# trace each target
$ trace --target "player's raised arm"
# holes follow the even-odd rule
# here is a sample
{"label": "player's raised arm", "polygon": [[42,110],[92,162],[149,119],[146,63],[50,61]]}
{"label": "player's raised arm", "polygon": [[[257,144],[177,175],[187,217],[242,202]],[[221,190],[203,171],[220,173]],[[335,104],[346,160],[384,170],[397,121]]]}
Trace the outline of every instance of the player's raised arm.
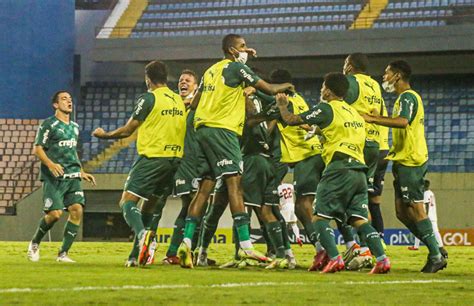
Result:
{"label": "player's raised arm", "polygon": [[96,128],[91,135],[101,139],[120,139],[128,137],[132,135],[139,126],[140,126],[141,122],[137,120],[132,117],[128,121],[124,126],[120,127],[115,130],[108,132],[101,128]]}
{"label": "player's raised arm", "polygon": [[276,95],[276,102],[280,112],[282,118],[287,124],[291,126],[303,124],[304,122],[301,118],[300,116],[295,115],[288,110],[288,102],[289,104],[288,98],[286,94],[280,93]]}

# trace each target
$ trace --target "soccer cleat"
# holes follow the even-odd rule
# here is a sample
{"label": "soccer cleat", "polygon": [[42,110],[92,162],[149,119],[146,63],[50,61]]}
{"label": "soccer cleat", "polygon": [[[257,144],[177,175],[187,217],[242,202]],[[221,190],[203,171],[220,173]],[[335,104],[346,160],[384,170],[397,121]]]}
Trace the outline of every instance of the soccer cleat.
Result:
{"label": "soccer cleat", "polygon": [[207,262],[208,266],[215,266],[217,264],[216,260],[208,258],[207,257]]}
{"label": "soccer cleat", "polygon": [[27,256],[27,257],[30,261],[35,262],[39,261],[40,257],[39,248],[39,244],[31,242],[30,242],[28,247]]}
{"label": "soccer cleat", "polygon": [[344,261],[346,265],[354,258],[358,256],[360,254],[361,248],[358,243],[354,243],[351,247],[344,252],[342,256]]}
{"label": "soccer cleat", "polygon": [[286,258],[288,261],[288,269],[291,270],[295,269],[297,265],[296,258],[293,256],[291,256],[287,255]]}
{"label": "soccer cleat", "polygon": [[320,273],[333,273],[344,270],[345,265],[341,255],[339,255],[336,259],[332,260],[330,260],[322,270]]}
{"label": "soccer cleat", "polygon": [[179,257],[177,256],[169,256],[165,257],[162,261],[163,264],[175,265],[179,265]]}
{"label": "soccer cleat", "polygon": [[322,251],[318,251],[314,258],[312,265],[308,268],[308,271],[313,271],[322,270],[324,266],[326,266],[330,259],[325,250],[320,250]]}
{"label": "soccer cleat", "polygon": [[129,258],[125,263],[125,267],[129,268],[132,267],[136,267],[138,266],[138,262],[136,258]]}
{"label": "soccer cleat", "polygon": [[196,262],[196,266],[206,266],[210,265],[208,263],[207,256],[207,252],[200,250],[197,256],[194,257],[197,258]]}
{"label": "soccer cleat", "polygon": [[439,250],[442,256],[446,259],[448,259],[448,254],[447,250],[443,247],[440,247]]}
{"label": "soccer cleat", "polygon": [[270,269],[289,269],[289,262],[287,258],[278,258],[274,260],[264,269],[272,270]]}
{"label": "soccer cleat", "polygon": [[185,242],[182,242],[178,250],[179,263],[182,268],[191,268],[191,270],[194,266],[193,263],[193,259],[191,250]]}
{"label": "soccer cleat", "polygon": [[414,246],[410,246],[406,249],[413,251],[418,251],[419,249],[419,248]]}
{"label": "soccer cleat", "polygon": [[271,259],[265,256],[265,255],[258,251],[252,248],[253,249],[243,249],[241,248],[238,253],[239,256],[244,259],[249,259],[256,260],[262,262],[271,262]]}
{"label": "soccer cleat", "polygon": [[57,263],[58,262],[75,263],[77,261],[72,260],[69,256],[68,258],[67,252],[62,252],[60,253],[59,253],[57,258],[56,259]]}
{"label": "soccer cleat", "polygon": [[346,265],[346,269],[349,270],[354,271],[359,270],[363,268],[372,268],[374,264],[370,250],[368,250],[364,252],[355,257]]}
{"label": "soccer cleat", "polygon": [[139,245],[139,251],[138,262],[140,266],[144,266],[147,264],[148,260],[151,255],[151,248],[150,248],[153,241],[154,235],[153,231],[147,230],[146,230],[140,240]]}
{"label": "soccer cleat", "polygon": [[150,255],[147,260],[146,265],[151,265],[155,262],[154,261],[156,250],[157,244],[156,237],[154,237],[153,239],[152,237],[152,242],[150,244],[149,253]]}
{"label": "soccer cleat", "polygon": [[389,272],[391,268],[390,259],[387,257],[382,260],[376,263],[372,270],[368,273],[371,274],[384,274]]}
{"label": "soccer cleat", "polygon": [[421,272],[426,273],[435,273],[439,271],[440,270],[442,270],[447,267],[447,261],[443,256],[439,259],[431,259],[429,258],[426,264]]}
{"label": "soccer cleat", "polygon": [[224,264],[219,266],[220,269],[234,268],[238,266],[238,264],[243,260],[241,260],[234,259]]}

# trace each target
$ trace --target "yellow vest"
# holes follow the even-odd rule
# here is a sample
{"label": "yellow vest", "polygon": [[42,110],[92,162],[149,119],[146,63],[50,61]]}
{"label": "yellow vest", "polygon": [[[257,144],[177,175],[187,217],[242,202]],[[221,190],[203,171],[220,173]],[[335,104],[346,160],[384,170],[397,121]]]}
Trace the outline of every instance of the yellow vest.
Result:
{"label": "yellow vest", "polygon": [[[378,126],[380,134],[380,139],[379,143],[380,145],[379,150],[389,150],[390,146],[389,145],[389,128],[381,125]],[[385,103],[383,103],[383,111],[381,114],[381,115],[386,116],[388,115],[386,108]]]}
{"label": "yellow vest", "polygon": [[199,104],[196,110],[194,122],[194,127],[204,126],[227,129],[233,131],[239,135],[242,135],[245,117],[245,98],[243,93],[244,83],[235,88],[225,85],[223,75],[223,71],[232,61],[225,59],[210,67],[203,75],[202,83],[202,92]]}
{"label": "yellow vest", "polygon": [[[380,87],[380,85],[368,75],[360,74],[356,74],[354,75],[359,85],[359,95],[357,99],[351,106],[356,109],[359,113],[366,114],[370,114],[374,109],[377,113],[381,113],[383,105],[383,99]],[[369,141],[374,141],[380,144],[380,130],[378,125],[370,123],[366,123],[366,139]]]}
{"label": "yellow vest", "polygon": [[[319,141],[318,137],[314,137],[307,141],[304,140],[307,131],[298,126],[288,126],[284,127],[279,121],[278,125],[281,135],[280,141],[281,151],[281,162],[286,163],[294,163],[315,155],[322,153],[322,147]],[[289,101],[293,106],[293,113],[296,115],[308,111],[309,108],[304,99],[300,95],[296,94],[289,97]]]}
{"label": "yellow vest", "polygon": [[340,152],[353,157],[361,163],[365,165],[363,152],[366,138],[365,127],[365,122],[355,109],[343,101],[334,100],[329,102],[329,106],[333,109],[333,119],[331,123],[321,131],[326,139],[323,148],[322,158],[326,165],[330,163],[335,153]]}
{"label": "yellow vest", "polygon": [[137,142],[137,148],[138,154],[148,157],[177,157],[181,158],[183,156],[184,140],[186,128],[186,112],[184,104],[181,97],[166,87],[160,87],[152,92],[154,96],[155,100],[154,106],[152,110],[138,129]]}
{"label": "yellow vest", "polygon": [[[387,159],[397,162],[405,166],[422,166],[428,159],[428,151],[424,131],[424,110],[421,97],[414,90],[408,90],[403,93],[409,92],[414,95],[417,101],[417,112],[411,123],[405,128],[392,128],[392,146],[387,157]],[[400,94],[394,105],[392,116],[394,118],[398,117],[400,113]]]}

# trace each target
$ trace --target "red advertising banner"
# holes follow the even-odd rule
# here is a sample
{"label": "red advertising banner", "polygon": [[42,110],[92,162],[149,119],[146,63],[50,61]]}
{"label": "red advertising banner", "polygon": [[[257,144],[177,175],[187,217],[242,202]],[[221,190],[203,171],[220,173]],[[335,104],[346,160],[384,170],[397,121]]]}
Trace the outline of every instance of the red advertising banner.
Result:
{"label": "red advertising banner", "polygon": [[474,227],[469,229],[440,229],[440,233],[444,244],[448,246],[474,246]]}

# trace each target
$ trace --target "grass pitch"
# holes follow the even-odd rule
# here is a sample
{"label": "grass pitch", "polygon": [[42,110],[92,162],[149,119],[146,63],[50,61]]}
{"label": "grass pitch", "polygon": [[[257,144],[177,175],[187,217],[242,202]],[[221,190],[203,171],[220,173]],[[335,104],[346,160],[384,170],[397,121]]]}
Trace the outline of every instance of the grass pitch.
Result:
{"label": "grass pitch", "polygon": [[[93,243],[79,242],[74,244],[69,255],[78,262],[71,264],[54,262],[59,243],[41,243],[41,262],[33,263],[26,259],[27,242],[0,242],[0,305],[23,304],[162,304],[170,305],[181,304],[212,304],[216,305],[245,304],[255,305],[264,304],[290,305],[301,304],[345,304],[362,305],[401,304],[419,305],[442,304],[474,305],[474,247],[450,247],[448,268],[436,274],[428,275],[419,272],[425,262],[427,250],[409,251],[404,247],[388,247],[388,253],[392,261],[392,272],[386,275],[367,275],[368,271],[344,272],[328,275],[305,271],[312,259],[314,249],[310,246],[293,246],[300,268],[290,271],[269,271],[256,267],[223,270],[213,267],[188,270],[175,266],[162,265],[160,261],[167,247],[163,245],[159,247],[155,264],[148,268],[125,268],[124,263],[130,249],[131,243]],[[211,245],[210,256],[222,264],[231,258],[233,245]],[[262,250],[262,245],[256,247]]]}

